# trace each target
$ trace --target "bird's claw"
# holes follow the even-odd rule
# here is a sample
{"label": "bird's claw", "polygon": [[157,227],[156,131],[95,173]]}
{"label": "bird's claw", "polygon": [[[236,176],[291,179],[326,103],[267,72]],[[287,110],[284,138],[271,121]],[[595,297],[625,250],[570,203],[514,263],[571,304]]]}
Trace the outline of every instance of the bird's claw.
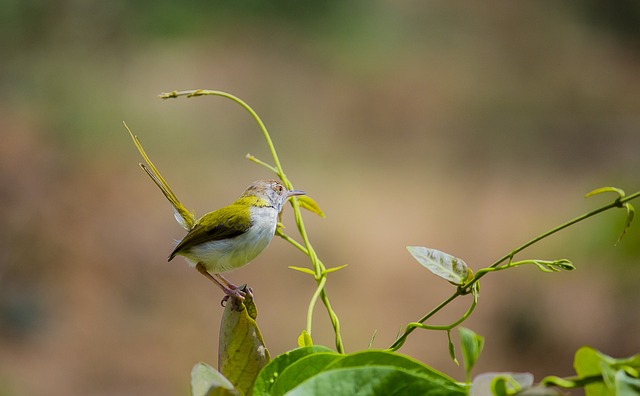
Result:
{"label": "bird's claw", "polygon": [[[221,301],[221,306],[224,307],[230,298],[233,297],[237,299],[241,302],[244,302],[247,292],[245,292],[246,288],[246,285],[244,285],[239,288],[226,290],[225,292],[226,294]],[[253,298],[252,288],[249,288],[248,290],[250,298]],[[239,290],[243,288],[245,290]]]}

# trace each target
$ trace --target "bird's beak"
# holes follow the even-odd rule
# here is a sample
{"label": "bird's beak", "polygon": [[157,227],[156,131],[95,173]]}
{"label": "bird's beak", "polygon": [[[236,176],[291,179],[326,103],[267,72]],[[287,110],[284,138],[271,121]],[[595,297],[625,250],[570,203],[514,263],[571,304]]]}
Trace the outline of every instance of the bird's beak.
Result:
{"label": "bird's beak", "polygon": [[306,195],[307,194],[303,191],[299,190],[290,190],[285,193],[286,198],[288,198],[292,196]]}

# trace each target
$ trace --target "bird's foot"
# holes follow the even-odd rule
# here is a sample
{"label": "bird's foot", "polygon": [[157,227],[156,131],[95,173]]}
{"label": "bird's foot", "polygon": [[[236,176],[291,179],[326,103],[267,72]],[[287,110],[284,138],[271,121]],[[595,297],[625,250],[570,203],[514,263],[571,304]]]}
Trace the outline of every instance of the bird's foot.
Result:
{"label": "bird's foot", "polygon": [[250,301],[253,300],[253,289],[249,287],[245,284],[237,287],[235,286],[232,288],[224,288],[225,295],[221,301],[221,305],[224,307],[230,298],[232,297],[240,301],[237,302],[245,302],[245,298],[248,298]]}

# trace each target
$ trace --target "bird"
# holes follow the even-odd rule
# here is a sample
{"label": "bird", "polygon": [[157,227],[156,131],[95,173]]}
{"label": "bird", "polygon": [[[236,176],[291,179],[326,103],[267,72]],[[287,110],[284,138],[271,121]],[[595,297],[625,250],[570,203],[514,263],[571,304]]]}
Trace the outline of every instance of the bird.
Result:
{"label": "bird", "polygon": [[298,190],[288,190],[279,180],[257,180],[247,187],[237,200],[231,204],[206,214],[196,221],[169,256],[169,262],[177,256],[182,256],[202,274],[219,286],[227,296],[243,297],[240,290],[220,274],[243,267],[257,257],[269,244],[275,234],[279,216],[285,202],[292,196],[305,195],[305,192]]}
{"label": "bird", "polygon": [[175,218],[188,232],[177,244],[168,257],[169,262],[177,256],[183,256],[189,264],[219,287],[226,294],[223,303],[230,297],[244,299],[247,289],[236,286],[221,275],[244,266],[256,258],[269,244],[275,234],[280,214],[286,201],[292,197],[306,195],[305,191],[288,189],[282,181],[271,179],[259,180],[252,183],[246,188],[239,198],[229,205],[210,212],[196,220],[195,214],[184,207],[146,153],[140,141],[125,124],[133,141],[146,163],[139,164],[170,202],[174,211]]}

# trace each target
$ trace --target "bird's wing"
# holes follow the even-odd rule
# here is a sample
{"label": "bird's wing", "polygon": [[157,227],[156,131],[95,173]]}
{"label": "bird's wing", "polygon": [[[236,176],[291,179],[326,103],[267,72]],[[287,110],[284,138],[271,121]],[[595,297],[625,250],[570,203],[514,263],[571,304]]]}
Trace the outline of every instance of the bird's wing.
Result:
{"label": "bird's wing", "polygon": [[169,262],[182,251],[185,251],[194,246],[202,243],[232,238],[240,235],[246,232],[251,226],[250,218],[238,215],[238,209],[230,206],[222,208],[208,214],[199,219],[194,226],[178,244],[169,257]]}
{"label": "bird's wing", "polygon": [[146,153],[139,139],[131,131],[125,123],[125,127],[128,131],[136,147],[141,155],[144,159],[147,165],[140,163],[140,165],[144,171],[148,174],[153,181],[160,189],[168,200],[169,200],[173,207],[176,220],[186,229],[189,230],[193,228],[195,221],[195,214],[184,207],[173,192],[164,178],[163,178]]}

